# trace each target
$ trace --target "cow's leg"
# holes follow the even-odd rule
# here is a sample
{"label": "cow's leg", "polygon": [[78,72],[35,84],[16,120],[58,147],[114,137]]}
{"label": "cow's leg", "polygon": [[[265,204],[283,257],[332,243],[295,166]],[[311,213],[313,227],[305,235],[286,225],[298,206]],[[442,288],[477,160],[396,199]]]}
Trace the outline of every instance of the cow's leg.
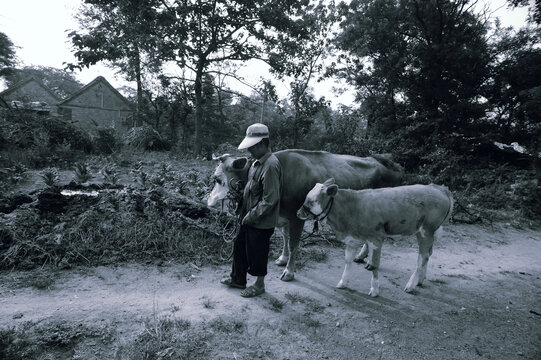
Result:
{"label": "cow's leg", "polygon": [[345,265],[343,273],[341,279],[336,287],[339,288],[347,288],[349,284],[351,268],[352,263],[355,255],[355,252],[359,247],[351,242],[346,243],[345,256]]}
{"label": "cow's leg", "polygon": [[415,289],[415,287],[422,284],[426,277],[427,264],[430,256],[432,255],[433,244],[434,240],[434,233],[429,231],[424,232],[422,229],[417,234],[418,243],[419,247],[419,251],[417,264],[417,268],[411,276],[404,290],[405,292],[410,293]]}
{"label": "cow's leg", "polygon": [[379,294],[379,269],[381,253],[382,239],[378,239],[378,240],[368,243],[369,250],[368,253],[368,261],[365,267],[366,269],[371,271],[372,273],[370,290],[368,294],[372,297],[377,297]]}
{"label": "cow's leg", "polygon": [[364,263],[364,259],[368,256],[368,247],[367,243],[364,243],[362,248],[360,252],[355,257],[353,261],[357,263]]}
{"label": "cow's leg", "polygon": [[290,256],[289,249],[290,238],[289,221],[287,221],[284,225],[280,227],[280,230],[282,234],[283,240],[283,247],[281,255],[275,260],[275,264],[281,266],[285,266],[288,262]]}
{"label": "cow's leg", "polygon": [[300,238],[304,225],[304,221],[297,218],[289,220],[289,240],[288,242],[289,246],[289,258],[286,267],[281,275],[280,279],[284,281],[290,281],[294,279],[294,274],[296,270],[295,261],[296,254],[299,246]]}

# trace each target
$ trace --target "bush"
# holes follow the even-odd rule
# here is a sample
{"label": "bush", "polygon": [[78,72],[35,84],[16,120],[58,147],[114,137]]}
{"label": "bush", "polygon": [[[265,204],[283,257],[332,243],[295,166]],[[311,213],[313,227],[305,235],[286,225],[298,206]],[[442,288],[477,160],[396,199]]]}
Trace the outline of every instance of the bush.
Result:
{"label": "bush", "polygon": [[153,150],[157,151],[162,150],[170,150],[171,146],[166,140],[164,140],[158,132],[152,128],[148,126],[143,126],[141,127],[134,127],[128,132],[124,138],[124,144],[138,149],[145,150]]}
{"label": "bush", "polygon": [[97,131],[97,135],[93,141],[93,150],[99,154],[111,154],[117,149],[119,145],[119,141],[117,139],[116,134],[114,129],[110,128],[99,128]]}
{"label": "bush", "polygon": [[88,153],[92,148],[90,137],[87,133],[58,118],[40,115],[31,112],[19,111],[10,111],[0,118],[0,133],[3,140],[2,146],[3,152],[7,159],[13,163],[20,162],[31,167],[41,167],[51,165],[59,161],[71,161],[75,160],[77,153],[82,152]]}

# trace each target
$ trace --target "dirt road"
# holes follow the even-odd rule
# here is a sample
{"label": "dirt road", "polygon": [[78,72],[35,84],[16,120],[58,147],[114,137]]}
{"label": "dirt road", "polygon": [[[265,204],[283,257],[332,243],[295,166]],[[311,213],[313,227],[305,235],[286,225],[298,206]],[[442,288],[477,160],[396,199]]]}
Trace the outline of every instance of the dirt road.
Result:
{"label": "dirt road", "polygon": [[[201,267],[194,264],[127,264],[114,267],[81,268],[59,272],[4,272],[0,274],[0,327],[29,331],[34,327],[58,326],[59,322],[102,329],[85,338],[84,331],[65,347],[44,347],[38,358],[121,359],[140,358],[142,335],[152,329],[162,319],[181,319],[192,325],[193,331],[158,348],[159,352],[147,358],[179,358],[178,347],[192,344],[185,358],[241,359],[541,359],[541,231],[519,230],[501,224],[497,226],[449,225],[435,245],[428,267],[428,282],[413,295],[402,291],[416,263],[415,238],[405,238],[388,242],[383,246],[380,276],[380,298],[368,297],[370,274],[360,265],[350,290],[335,289],[343,268],[343,249],[323,242],[304,246],[305,255],[311,252],[321,255],[322,261],[309,261],[297,272],[295,281],[287,283],[278,280],[282,269],[270,263],[266,294],[253,300],[239,297],[239,291],[223,287],[218,280],[228,273],[229,266]],[[39,290],[28,286],[29,279],[45,275],[53,280],[47,289]]]}

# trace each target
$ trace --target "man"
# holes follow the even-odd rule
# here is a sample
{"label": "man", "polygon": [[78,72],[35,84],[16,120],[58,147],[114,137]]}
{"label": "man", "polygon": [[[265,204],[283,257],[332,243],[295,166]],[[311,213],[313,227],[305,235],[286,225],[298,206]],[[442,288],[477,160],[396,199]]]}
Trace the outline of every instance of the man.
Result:
{"label": "man", "polygon": [[[270,239],[278,222],[282,176],[280,162],[271,152],[269,140],[269,132],[267,126],[257,123],[248,127],[245,137],[237,149],[247,149],[255,160],[249,170],[248,181],[244,189],[242,205],[240,211],[241,226],[238,234],[234,241],[232,270],[229,278],[222,279],[221,283],[231,287],[243,289],[240,296],[247,297],[259,296],[265,292],[264,278],[267,273],[267,267]],[[246,287],[246,281],[247,274],[258,277],[253,285]]]}

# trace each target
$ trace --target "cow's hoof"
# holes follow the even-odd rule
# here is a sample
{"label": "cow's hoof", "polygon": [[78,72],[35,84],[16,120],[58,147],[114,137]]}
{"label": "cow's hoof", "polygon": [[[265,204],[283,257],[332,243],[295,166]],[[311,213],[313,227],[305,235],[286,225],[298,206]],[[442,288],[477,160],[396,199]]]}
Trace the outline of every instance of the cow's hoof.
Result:
{"label": "cow's hoof", "polygon": [[408,284],[404,289],[405,292],[410,294],[414,294],[415,288],[415,286],[412,286]]}
{"label": "cow's hoof", "polygon": [[359,256],[357,257],[355,257],[353,261],[356,263],[365,263],[365,258],[367,257]]}
{"label": "cow's hoof", "polygon": [[288,259],[288,258],[282,255],[277,259],[275,260],[275,264],[279,266],[283,266],[287,265]]}
{"label": "cow's hoof", "polygon": [[287,271],[284,271],[281,276],[280,279],[283,281],[292,281],[294,278],[294,274],[291,273]]}
{"label": "cow's hoof", "polygon": [[376,267],[369,263],[368,262],[365,266],[365,270],[366,268],[369,272],[370,271],[376,270]]}
{"label": "cow's hoof", "polygon": [[341,280],[336,286],[336,288],[340,289],[344,289],[347,288],[346,284]]}
{"label": "cow's hoof", "polygon": [[377,297],[379,294],[379,290],[377,290],[373,288],[371,288],[368,294],[369,296],[373,297]]}

